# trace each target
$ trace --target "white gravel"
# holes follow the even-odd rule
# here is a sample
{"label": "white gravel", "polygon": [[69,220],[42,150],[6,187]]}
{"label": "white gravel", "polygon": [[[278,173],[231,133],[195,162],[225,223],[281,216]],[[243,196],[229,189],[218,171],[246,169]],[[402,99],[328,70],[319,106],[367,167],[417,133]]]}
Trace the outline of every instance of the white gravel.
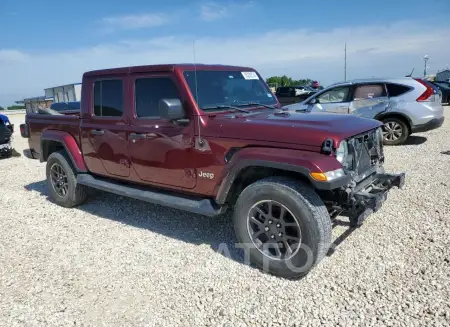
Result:
{"label": "white gravel", "polygon": [[[0,326],[299,326],[445,326],[450,326],[450,155],[440,154],[450,150],[450,107],[446,107],[446,122],[441,129],[411,137],[409,145],[387,148],[387,171],[408,171],[405,190],[393,190],[381,211],[369,218],[363,226],[346,237],[347,226],[337,225],[333,232],[337,245],[334,253],[329,256],[303,280],[290,281],[267,275],[240,263],[239,252],[232,249],[230,258],[217,252],[220,243],[233,244],[235,240],[229,218],[211,219],[108,194],[101,193],[78,209],[64,209],[50,202],[44,180],[44,164],[23,157],[0,160]],[[17,130],[14,145],[19,152],[27,146],[26,140],[20,138]],[[18,127],[24,116],[13,116],[12,120]]]}

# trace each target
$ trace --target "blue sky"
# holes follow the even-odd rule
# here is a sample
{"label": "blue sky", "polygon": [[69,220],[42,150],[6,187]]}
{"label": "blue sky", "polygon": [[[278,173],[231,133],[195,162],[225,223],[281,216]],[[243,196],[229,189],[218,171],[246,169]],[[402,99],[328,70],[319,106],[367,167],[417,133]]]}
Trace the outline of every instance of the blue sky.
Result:
{"label": "blue sky", "polygon": [[179,62],[192,62],[192,40],[196,42],[197,62],[236,64],[253,66],[265,76],[287,74],[295,78],[307,77],[317,79],[324,85],[343,79],[343,44],[348,43],[348,77],[353,78],[377,76],[403,76],[416,67],[416,73],[423,72],[423,54],[430,55],[429,71],[434,72],[450,64],[450,0],[417,1],[413,0],[342,1],[255,1],[213,1],[89,0],[66,1],[42,0],[1,0],[0,5],[1,29],[0,38],[0,105],[9,104],[20,98],[41,95],[45,87],[80,81],[82,73],[86,70],[128,65]]}

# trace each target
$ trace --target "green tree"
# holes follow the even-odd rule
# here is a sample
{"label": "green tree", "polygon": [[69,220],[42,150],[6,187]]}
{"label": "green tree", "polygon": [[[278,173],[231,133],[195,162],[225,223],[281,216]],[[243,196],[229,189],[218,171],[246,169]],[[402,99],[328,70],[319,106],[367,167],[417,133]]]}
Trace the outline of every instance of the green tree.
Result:
{"label": "green tree", "polygon": [[15,105],[7,107],[7,110],[20,110],[25,109],[25,106]]}
{"label": "green tree", "polygon": [[1,111],[5,110],[1,105],[0,107],[0,111]]}
{"label": "green tree", "polygon": [[271,86],[275,86],[277,87],[281,86],[300,85],[307,85],[311,84],[312,80],[308,78],[304,79],[295,80],[290,77],[289,77],[285,75],[281,76],[273,76],[266,79],[267,84]]}

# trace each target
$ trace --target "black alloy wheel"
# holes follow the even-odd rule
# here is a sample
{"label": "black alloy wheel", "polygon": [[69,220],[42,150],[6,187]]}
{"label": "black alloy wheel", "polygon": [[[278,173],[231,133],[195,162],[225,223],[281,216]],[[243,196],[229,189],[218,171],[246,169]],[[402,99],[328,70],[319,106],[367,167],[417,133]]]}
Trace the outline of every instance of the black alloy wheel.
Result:
{"label": "black alloy wheel", "polygon": [[59,196],[64,197],[68,192],[69,185],[68,182],[67,174],[62,166],[58,163],[54,163],[51,167],[50,169],[51,181],[52,186],[55,191]]}
{"label": "black alloy wheel", "polygon": [[253,243],[260,252],[271,259],[280,260],[287,260],[296,255],[301,245],[301,229],[297,221],[291,211],[282,204],[272,200],[263,200],[253,205],[248,214],[248,229],[249,235]]}

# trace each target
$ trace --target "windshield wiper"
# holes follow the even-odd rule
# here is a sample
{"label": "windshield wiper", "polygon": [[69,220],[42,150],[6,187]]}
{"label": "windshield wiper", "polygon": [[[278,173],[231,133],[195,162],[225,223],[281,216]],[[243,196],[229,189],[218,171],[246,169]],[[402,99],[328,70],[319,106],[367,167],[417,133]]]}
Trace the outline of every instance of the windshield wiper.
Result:
{"label": "windshield wiper", "polygon": [[241,106],[261,106],[271,109],[276,109],[276,107],[270,105],[262,104],[258,102],[240,102],[236,105]]}
{"label": "windshield wiper", "polygon": [[235,110],[247,113],[250,113],[250,111],[245,109],[229,105],[213,105],[215,106],[210,106],[202,108],[202,110],[219,109],[228,109]]}

